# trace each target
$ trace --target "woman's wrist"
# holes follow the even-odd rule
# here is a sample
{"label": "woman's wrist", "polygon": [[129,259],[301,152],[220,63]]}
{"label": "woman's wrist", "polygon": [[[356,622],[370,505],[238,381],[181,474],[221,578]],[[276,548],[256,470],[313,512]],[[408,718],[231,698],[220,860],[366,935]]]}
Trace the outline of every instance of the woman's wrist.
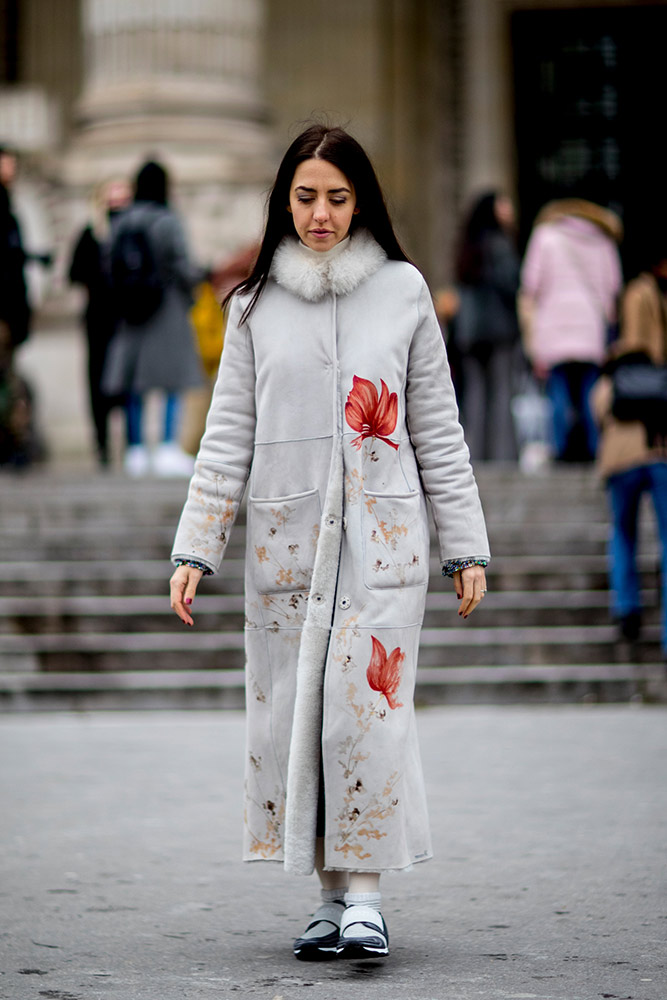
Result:
{"label": "woman's wrist", "polygon": [[205,564],[197,560],[183,559],[175,559],[174,563],[176,567],[185,566],[201,571],[204,576],[212,575],[213,571]]}
{"label": "woman's wrist", "polygon": [[488,564],[489,559],[482,557],[467,557],[463,558],[450,560],[443,564],[442,569],[442,575],[448,577],[453,577],[455,573],[474,566],[480,566],[485,568]]}

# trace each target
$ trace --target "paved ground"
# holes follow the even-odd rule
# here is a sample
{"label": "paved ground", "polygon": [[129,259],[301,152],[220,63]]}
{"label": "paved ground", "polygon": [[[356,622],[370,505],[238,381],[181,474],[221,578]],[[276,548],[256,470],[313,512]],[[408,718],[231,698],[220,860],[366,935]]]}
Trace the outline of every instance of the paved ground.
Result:
{"label": "paved ground", "polygon": [[360,963],[297,964],[289,948],[316,896],[312,880],[288,878],[279,865],[242,865],[239,858],[243,716],[237,713],[114,714],[7,717],[0,720],[0,830],[3,845],[0,878],[0,998],[14,1000],[181,1000],[251,996],[263,1000],[463,1000],[631,998],[635,1000],[664,1000],[667,995],[667,834],[667,709],[635,706],[448,708],[419,713],[437,859],[408,874],[388,876],[384,884],[385,911],[394,945],[390,959],[369,968]]}

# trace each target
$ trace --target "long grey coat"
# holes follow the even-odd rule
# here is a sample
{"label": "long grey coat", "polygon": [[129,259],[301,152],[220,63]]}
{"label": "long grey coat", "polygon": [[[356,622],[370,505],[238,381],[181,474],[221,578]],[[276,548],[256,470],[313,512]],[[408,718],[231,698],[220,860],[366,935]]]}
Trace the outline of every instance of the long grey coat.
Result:
{"label": "long grey coat", "polygon": [[103,391],[110,396],[130,391],[140,394],[151,389],[162,389],[174,393],[202,384],[202,367],[196,349],[193,329],[189,319],[193,288],[202,279],[202,271],[189,260],[185,235],[178,217],[168,208],[153,203],[139,202],[131,206],[119,219],[114,229],[114,237],[125,227],[141,226],[147,234],[164,287],[164,297],[158,310],[143,325],[131,326],[121,322],[110,343],[103,376]]}
{"label": "long grey coat", "polygon": [[429,537],[425,497],[429,498],[437,527],[441,560],[489,555],[484,520],[460,425],[443,342],[425,282],[413,265],[391,261],[363,230],[325,254],[307,249],[294,238],[285,239],[276,253],[270,279],[247,323],[239,325],[246,298],[232,302],[219,375],[196,467],[174,545],[173,558],[192,557],[217,570],[249,476],[246,578],[247,718],[245,859],[283,859],[288,870],[306,874],[313,870],[320,759],[323,767],[325,799],[325,865],[332,869],[377,871],[403,868],[432,856],[413,705],[417,652],[428,578]]}

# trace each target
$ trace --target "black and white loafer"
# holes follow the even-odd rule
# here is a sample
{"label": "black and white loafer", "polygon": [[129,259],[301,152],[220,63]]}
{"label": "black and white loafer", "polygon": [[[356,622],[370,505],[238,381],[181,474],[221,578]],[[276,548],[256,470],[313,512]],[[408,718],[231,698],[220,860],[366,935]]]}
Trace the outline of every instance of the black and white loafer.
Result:
{"label": "black and white loafer", "polygon": [[340,934],[336,951],[339,958],[348,959],[364,959],[385,957],[389,954],[388,941],[388,931],[384,920],[380,912],[373,908],[361,905],[352,905],[345,908],[340,925]]}
{"label": "black and white loafer", "polygon": [[328,902],[321,905],[312,918],[303,935],[294,942],[294,954],[297,959],[303,961],[320,961],[335,958],[339,940],[341,919],[345,910],[343,902]]}

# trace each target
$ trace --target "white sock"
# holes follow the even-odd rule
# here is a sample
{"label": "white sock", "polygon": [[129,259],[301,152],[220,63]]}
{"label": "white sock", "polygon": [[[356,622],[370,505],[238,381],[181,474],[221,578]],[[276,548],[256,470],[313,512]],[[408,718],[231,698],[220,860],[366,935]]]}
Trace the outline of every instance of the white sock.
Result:
{"label": "white sock", "polygon": [[344,898],[347,890],[345,886],[329,889],[321,889],[321,897],[323,902],[344,902]]}
{"label": "white sock", "polygon": [[381,892],[356,893],[347,892],[345,893],[344,899],[346,906],[360,905],[370,907],[380,912],[381,908]]}

